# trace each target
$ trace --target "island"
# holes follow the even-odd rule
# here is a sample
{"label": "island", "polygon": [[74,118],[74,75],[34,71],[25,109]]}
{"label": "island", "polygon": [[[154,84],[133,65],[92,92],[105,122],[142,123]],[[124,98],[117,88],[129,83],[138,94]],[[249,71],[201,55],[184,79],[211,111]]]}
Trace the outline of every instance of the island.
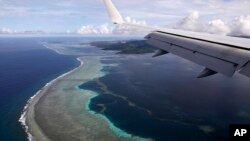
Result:
{"label": "island", "polygon": [[157,48],[154,47],[148,44],[147,44],[145,40],[129,40],[127,41],[99,41],[91,42],[90,45],[93,46],[99,47],[103,49],[104,50],[109,50],[118,51],[117,54],[140,54],[151,53],[155,52]]}

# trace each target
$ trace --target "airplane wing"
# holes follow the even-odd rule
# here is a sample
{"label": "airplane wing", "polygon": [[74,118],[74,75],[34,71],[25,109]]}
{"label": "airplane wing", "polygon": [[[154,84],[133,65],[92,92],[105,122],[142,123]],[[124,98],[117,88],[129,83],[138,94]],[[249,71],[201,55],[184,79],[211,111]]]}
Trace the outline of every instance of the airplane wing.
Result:
{"label": "airplane wing", "polygon": [[125,22],[120,14],[114,5],[111,0],[104,0],[105,5],[108,11],[109,16],[112,20],[114,24],[118,24],[137,27],[140,28],[146,28],[150,30],[150,32],[145,38],[147,43],[152,45],[158,48],[158,52],[153,56],[156,57],[164,54],[171,53],[191,61],[200,65],[204,66],[205,68],[198,77],[199,78],[206,77],[218,73],[231,77],[237,72],[250,78],[250,39],[234,37],[224,36],[202,33],[172,29],[155,27],[145,26],[138,25]]}

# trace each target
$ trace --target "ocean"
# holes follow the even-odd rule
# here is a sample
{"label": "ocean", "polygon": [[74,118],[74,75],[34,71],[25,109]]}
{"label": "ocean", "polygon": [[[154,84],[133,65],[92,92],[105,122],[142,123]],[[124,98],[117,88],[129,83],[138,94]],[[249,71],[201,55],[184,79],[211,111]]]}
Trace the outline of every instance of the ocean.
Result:
{"label": "ocean", "polygon": [[[196,77],[202,69],[202,67],[193,63],[172,55],[167,55],[155,58],[151,58],[152,54],[134,55],[123,55],[110,51],[106,52],[80,43],[92,41],[103,40],[119,40],[119,38],[55,37],[0,37],[0,115],[0,141],[26,141],[27,137],[24,129],[18,121],[21,115],[23,109],[26,104],[28,99],[32,96],[47,83],[64,73],[69,71],[79,66],[79,62],[75,59],[79,56],[89,58],[86,62],[95,64],[98,68],[102,66],[102,77],[83,83],[79,88],[92,91],[98,95],[91,98],[89,104],[86,99],[87,107],[82,107],[85,103],[77,103],[85,100],[78,98],[84,96],[78,90],[78,86],[70,87],[74,83],[82,81],[77,79],[82,75],[80,70],[77,75],[70,76],[75,79],[66,80],[66,84],[61,81],[63,85],[57,89],[63,92],[57,95],[59,99],[50,99],[48,95],[47,98],[53,102],[63,103],[64,108],[56,106],[48,109],[53,111],[53,108],[61,109],[58,114],[64,113],[66,117],[72,117],[64,119],[63,115],[51,120],[60,121],[67,121],[76,123],[70,130],[73,133],[78,133],[78,127],[85,124],[83,118],[85,114],[79,113],[87,109],[88,114],[97,117],[104,116],[119,130],[136,137],[149,138],[159,141],[179,141],[183,139],[193,141],[228,141],[228,128],[229,124],[238,123],[250,123],[250,90],[249,86],[250,80],[244,76],[237,74],[232,78],[228,78],[219,74],[203,79],[197,79]],[[48,121],[47,126],[61,134],[65,134],[65,132],[60,132],[57,128],[56,122],[50,123]],[[37,114],[43,114],[50,117],[48,110],[37,112]],[[40,108],[46,105],[48,101],[40,101]],[[40,121],[45,121],[48,119],[41,116]],[[86,78],[93,74],[85,72]],[[62,125],[60,125],[62,130],[68,130]],[[52,49],[45,48],[45,44]],[[73,92],[69,96],[68,91]],[[54,131],[52,134],[58,135]],[[101,127],[105,127],[103,123]]]}
{"label": "ocean", "polygon": [[28,99],[32,96],[42,87],[48,82],[53,79],[65,72],[69,71],[79,65],[79,61],[76,61],[75,56],[67,56],[58,54],[52,50],[48,49],[41,45],[41,42],[46,41],[51,41],[55,40],[58,41],[63,40],[64,42],[66,37],[59,37],[61,38],[53,37],[15,37],[1,36],[0,39],[0,116],[0,141],[27,141],[27,137],[25,131],[21,125],[18,121],[21,115],[23,109],[26,104]]}

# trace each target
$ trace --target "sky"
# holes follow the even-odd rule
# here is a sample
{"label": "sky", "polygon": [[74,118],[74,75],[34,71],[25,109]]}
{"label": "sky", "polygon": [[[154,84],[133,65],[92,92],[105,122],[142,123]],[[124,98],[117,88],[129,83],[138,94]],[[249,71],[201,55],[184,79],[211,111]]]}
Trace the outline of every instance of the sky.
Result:
{"label": "sky", "polygon": [[[127,21],[134,22],[141,24],[155,25],[160,26],[202,32],[207,32],[217,34],[233,34],[250,36],[250,0],[188,0],[132,0],[112,0]],[[0,0],[0,33],[4,34],[9,33],[63,33],[94,34],[110,34],[126,32],[124,28],[113,26],[109,19],[102,0]]]}

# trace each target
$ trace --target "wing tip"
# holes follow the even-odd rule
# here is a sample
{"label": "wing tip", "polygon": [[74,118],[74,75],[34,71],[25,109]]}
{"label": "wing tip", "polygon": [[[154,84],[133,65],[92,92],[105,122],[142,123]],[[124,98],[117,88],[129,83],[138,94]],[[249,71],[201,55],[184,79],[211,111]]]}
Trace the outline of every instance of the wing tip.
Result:
{"label": "wing tip", "polygon": [[109,16],[114,24],[120,24],[124,23],[124,21],[121,15],[115,6],[112,2],[111,0],[104,0],[104,3],[108,12]]}

